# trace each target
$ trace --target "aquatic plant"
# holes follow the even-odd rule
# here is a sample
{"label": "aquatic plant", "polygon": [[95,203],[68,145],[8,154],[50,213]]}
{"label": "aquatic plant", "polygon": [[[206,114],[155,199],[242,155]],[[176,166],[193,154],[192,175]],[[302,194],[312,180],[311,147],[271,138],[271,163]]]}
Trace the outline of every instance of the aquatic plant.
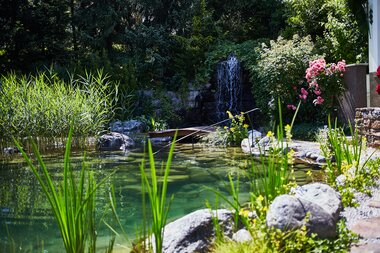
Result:
{"label": "aquatic plant", "polygon": [[[151,144],[149,140],[148,145],[148,152],[150,168],[150,172],[149,177],[145,171],[145,162],[143,159],[141,166],[140,166],[143,197],[144,227],[146,225],[145,206],[145,190],[148,194],[148,198],[150,206],[151,218],[151,230],[154,236],[153,240],[155,248],[155,252],[160,253],[162,252],[163,239],[164,235],[164,228],[166,224],[167,218],[171,203],[174,197],[173,194],[167,204],[167,199],[166,199],[169,174],[172,159],[175,145],[176,135],[175,135],[169,152],[167,161],[163,173],[162,184],[157,183],[161,180],[157,177],[157,172]],[[143,249],[146,249],[145,244],[145,238],[143,244]],[[150,237],[148,240],[150,241]]]}
{"label": "aquatic plant", "polygon": [[[291,134],[293,125],[301,104],[301,102],[299,102],[292,119],[291,124],[284,127],[283,123],[281,103],[278,99],[279,117],[279,123],[276,128],[276,137],[270,130],[267,135],[267,138],[270,138],[270,147],[268,151],[260,150],[259,162],[260,166],[253,162],[250,173],[251,179],[251,193],[253,201],[261,195],[264,199],[267,207],[275,197],[286,192],[287,190],[287,186],[290,182],[289,178],[291,174],[293,174],[292,164],[293,164],[292,158],[293,152],[288,150],[288,144],[291,140]],[[258,178],[257,175],[263,175]]]}
{"label": "aquatic plant", "polygon": [[26,153],[15,138],[14,141],[39,183],[50,205],[57,223],[67,253],[96,252],[96,222],[95,217],[96,191],[98,187],[105,183],[112,174],[105,178],[98,184],[97,183],[92,172],[87,170],[84,160],[81,168],[78,179],[70,165],[70,154],[73,131],[73,127],[71,127],[69,133],[64,156],[63,173],[63,181],[56,187],[43,160],[35,141],[30,138],[35,158],[38,162],[38,167],[34,165],[32,160]]}
{"label": "aquatic plant", "polygon": [[76,127],[72,135],[82,137],[96,135],[103,131],[106,125],[113,115],[114,107],[114,95],[115,89],[109,80],[108,76],[100,70],[94,74],[90,72],[83,76],[71,77],[70,81],[66,82],[62,79],[58,77],[56,73],[50,71],[40,72],[35,75],[24,76],[11,73],[1,76],[0,95],[0,139],[4,139],[11,140],[10,136],[15,136],[20,139],[28,136],[39,137],[38,141],[44,138],[65,138],[70,127],[70,122],[74,123]]}

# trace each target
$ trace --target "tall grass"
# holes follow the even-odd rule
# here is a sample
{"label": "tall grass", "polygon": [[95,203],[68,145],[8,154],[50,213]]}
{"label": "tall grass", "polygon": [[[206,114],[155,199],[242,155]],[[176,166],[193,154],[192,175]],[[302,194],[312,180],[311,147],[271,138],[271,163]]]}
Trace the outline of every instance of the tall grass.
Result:
{"label": "tall grass", "polygon": [[369,156],[361,165],[361,161],[363,150],[364,145],[365,147],[365,142],[359,134],[357,129],[354,130],[351,124],[349,126],[351,138],[347,137],[342,128],[337,126],[337,122],[336,118],[333,125],[330,116],[328,118],[328,127],[326,135],[324,140],[320,140],[320,146],[323,154],[326,158],[326,169],[327,181],[332,184],[335,184],[336,179],[339,175],[344,174],[347,169],[354,167],[355,169],[354,174],[356,175],[358,171],[367,163],[371,156]]}
{"label": "tall grass", "polygon": [[31,140],[34,154],[39,166],[35,166],[30,158],[15,139],[14,140],[22,155],[34,174],[47,198],[53,212],[67,253],[96,252],[96,226],[95,213],[96,189],[106,181],[110,177],[107,177],[97,184],[92,171],[87,170],[84,161],[78,179],[70,166],[70,156],[71,142],[74,128],[70,128],[64,157],[63,172],[63,179],[57,187],[54,184],[52,179],[35,142]]}
{"label": "tall grass", "polygon": [[95,135],[103,130],[113,114],[114,108],[114,98],[115,86],[109,81],[109,77],[99,70],[96,74],[88,73],[84,76],[72,76],[67,83],[53,72],[47,71],[28,76],[11,73],[1,76],[0,95],[0,139],[4,139],[11,140],[9,136],[14,136],[20,139],[29,136],[44,138],[51,137],[59,137],[64,139],[70,127],[70,121],[76,125],[74,136],[86,136]]}
{"label": "tall grass", "polygon": [[[254,199],[260,196],[264,197],[264,202],[266,206],[269,206],[273,199],[279,195],[286,193],[287,190],[285,186],[290,183],[290,176],[292,172],[292,153],[288,149],[288,142],[291,141],[291,131],[301,103],[299,103],[292,119],[291,124],[284,127],[283,123],[281,105],[280,101],[278,101],[279,115],[279,123],[276,127],[276,139],[273,137],[271,141],[271,146],[268,152],[262,151],[260,152],[259,165],[253,161],[250,173],[251,179],[251,194]],[[256,202],[253,199],[252,202]]]}
{"label": "tall grass", "polygon": [[[142,183],[143,198],[144,212],[146,211],[145,204],[145,190],[148,194],[148,198],[150,206],[151,218],[151,231],[154,236],[154,245],[156,253],[161,253],[162,251],[164,232],[164,228],[166,224],[167,218],[171,203],[174,197],[173,194],[168,202],[166,198],[167,192],[168,181],[171,163],[173,155],[176,137],[175,134],[173,142],[171,146],[166,164],[163,173],[162,184],[157,183],[161,180],[157,177],[157,172],[151,144],[152,143],[148,142],[148,150],[150,169],[150,174],[145,173],[145,162],[143,161],[140,167]],[[146,216],[144,215],[144,225],[146,225]],[[147,249],[144,246],[143,249]]]}

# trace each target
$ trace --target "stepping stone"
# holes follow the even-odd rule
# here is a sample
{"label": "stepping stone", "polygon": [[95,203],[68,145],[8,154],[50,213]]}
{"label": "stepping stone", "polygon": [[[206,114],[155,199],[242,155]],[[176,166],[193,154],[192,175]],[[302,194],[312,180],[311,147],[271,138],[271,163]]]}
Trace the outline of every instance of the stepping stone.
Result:
{"label": "stepping stone", "polygon": [[362,237],[368,239],[373,239],[380,238],[380,217],[375,217],[373,218],[360,220],[352,226],[351,230]]}
{"label": "stepping stone", "polygon": [[380,244],[378,243],[365,243],[367,244],[355,246],[351,248],[350,253],[380,253]]}
{"label": "stepping stone", "polygon": [[378,200],[373,200],[367,205],[370,207],[376,208],[380,208],[380,201]]}

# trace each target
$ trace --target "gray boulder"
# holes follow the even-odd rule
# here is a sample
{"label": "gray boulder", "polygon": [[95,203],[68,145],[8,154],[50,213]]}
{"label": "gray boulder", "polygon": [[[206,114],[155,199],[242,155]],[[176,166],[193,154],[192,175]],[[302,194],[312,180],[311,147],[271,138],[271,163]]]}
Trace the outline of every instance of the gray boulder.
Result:
{"label": "gray boulder", "polygon": [[[267,215],[267,226],[274,227],[283,230],[297,229],[305,223],[310,233],[315,233],[322,238],[332,238],[336,236],[336,227],[338,220],[340,211],[342,210],[341,196],[329,186],[321,183],[315,183],[299,187],[293,190],[294,195],[283,195],[276,197],[272,204],[270,206]],[[309,212],[309,217],[306,216]]]}
{"label": "gray boulder", "polygon": [[305,199],[318,205],[321,207],[337,221],[339,219],[339,215],[343,208],[340,194],[327,184],[317,183],[311,183],[313,184],[308,184],[297,188],[293,191],[296,197],[300,199]]}
{"label": "gray boulder", "polygon": [[248,134],[248,140],[251,147],[255,146],[259,141],[262,137],[262,136],[261,132],[258,131],[253,129],[248,132],[249,136]]}
{"label": "gray boulder", "polygon": [[253,239],[251,235],[248,230],[244,229],[240,229],[235,233],[233,234],[232,238],[234,241],[243,243],[245,242],[252,241]]}
{"label": "gray boulder", "polygon": [[212,239],[215,235],[212,217],[217,217],[221,228],[223,229],[225,235],[232,237],[232,224],[233,216],[231,211],[224,209],[220,209],[215,211],[211,211],[208,209],[202,209],[191,213],[175,221],[170,223],[165,226],[163,246],[163,252],[174,253],[207,252],[212,242]]}
{"label": "gray boulder", "polygon": [[110,123],[110,130],[111,132],[124,133],[122,134],[133,132],[139,132],[143,131],[144,127],[144,123],[141,122],[136,120],[131,120],[127,121],[117,121]]}
{"label": "gray boulder", "polygon": [[97,145],[99,150],[102,151],[114,151],[121,150],[125,151],[129,148],[133,147],[134,146],[134,142],[131,138],[126,135],[120,133],[112,132],[111,133],[102,135],[98,140]]}

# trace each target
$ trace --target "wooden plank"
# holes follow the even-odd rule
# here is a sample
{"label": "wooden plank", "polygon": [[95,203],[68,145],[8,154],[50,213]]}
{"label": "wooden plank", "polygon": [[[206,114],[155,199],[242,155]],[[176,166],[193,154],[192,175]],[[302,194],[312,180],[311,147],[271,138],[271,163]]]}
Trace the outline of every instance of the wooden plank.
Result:
{"label": "wooden plank", "polygon": [[[215,128],[206,126],[204,127],[194,127],[184,128],[178,129],[178,130],[177,137],[189,136],[193,135],[196,136],[200,136],[215,132]],[[172,137],[176,134],[177,129],[168,129],[168,130],[148,132],[150,138],[165,137]]]}

